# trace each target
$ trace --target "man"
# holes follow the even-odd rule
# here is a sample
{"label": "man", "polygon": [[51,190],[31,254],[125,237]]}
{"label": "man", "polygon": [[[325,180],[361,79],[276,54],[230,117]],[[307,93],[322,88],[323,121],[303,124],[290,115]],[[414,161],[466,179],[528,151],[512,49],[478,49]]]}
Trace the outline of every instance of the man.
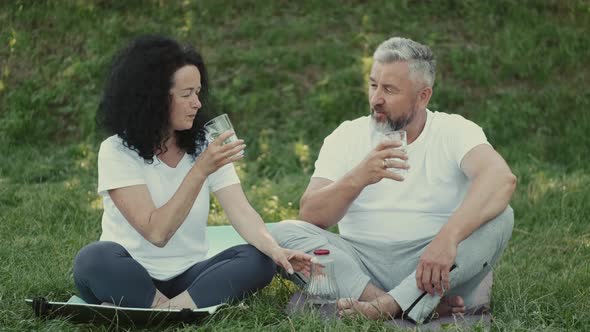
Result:
{"label": "man", "polygon": [[[336,303],[341,314],[358,312],[371,319],[405,316],[419,323],[435,312],[441,315],[463,312],[477,305],[476,290],[498,260],[511,235],[513,224],[513,211],[508,205],[516,185],[516,179],[503,159],[490,145],[480,127],[460,116],[431,111],[426,108],[432,95],[435,72],[435,58],[429,48],[411,40],[396,37],[383,42],[374,53],[368,88],[370,115],[343,123],[325,139],[315,166],[315,171],[300,203],[300,221],[293,220],[280,222],[272,232],[281,246],[310,252],[318,248],[327,248],[335,262],[335,272],[341,299]],[[384,140],[383,131],[407,131],[407,153],[400,149],[401,142]],[[337,224],[339,228],[339,236],[324,229]]]}

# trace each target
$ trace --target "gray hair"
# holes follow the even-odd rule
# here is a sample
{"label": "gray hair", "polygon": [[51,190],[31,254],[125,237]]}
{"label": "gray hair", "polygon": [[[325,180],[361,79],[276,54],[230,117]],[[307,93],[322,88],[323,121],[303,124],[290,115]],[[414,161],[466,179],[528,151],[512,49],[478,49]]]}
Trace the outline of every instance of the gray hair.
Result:
{"label": "gray hair", "polygon": [[410,78],[415,82],[421,81],[428,86],[433,87],[435,78],[436,60],[433,53],[430,48],[426,46],[409,39],[398,37],[392,37],[379,45],[373,55],[373,59],[381,63],[388,63],[406,61],[409,63],[409,68]]}

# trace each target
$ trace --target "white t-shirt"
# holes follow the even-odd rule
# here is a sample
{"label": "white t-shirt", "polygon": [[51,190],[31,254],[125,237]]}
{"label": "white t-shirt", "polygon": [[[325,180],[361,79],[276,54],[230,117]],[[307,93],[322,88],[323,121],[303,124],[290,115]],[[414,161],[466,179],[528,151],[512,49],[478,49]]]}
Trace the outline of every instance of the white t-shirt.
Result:
{"label": "white t-shirt", "polygon": [[[480,144],[489,144],[482,129],[474,123],[460,116],[427,110],[427,120],[423,131],[416,140],[407,146],[410,167],[403,182],[388,179],[384,179],[375,184],[367,186],[352,203],[345,215],[338,224],[340,234],[346,238],[353,238],[358,240],[401,241],[417,239],[435,235],[462,202],[470,182],[460,167],[462,159],[468,151]],[[313,177],[336,181],[360,163],[383,138],[373,127],[370,115],[350,121],[346,121],[325,139],[315,166]]]}
{"label": "white t-shirt", "polygon": [[102,230],[101,241],[113,241],[123,246],[149,273],[151,277],[160,280],[168,280],[178,275],[205,258],[209,246],[206,236],[206,228],[209,210],[210,193],[239,182],[239,179],[232,164],[227,165],[210,175],[204,183],[186,219],[164,248],[159,248],[142,237],[127,221],[113,202],[107,190],[136,185],[146,185],[156,208],[161,207],[172,197],[195,162],[193,157],[186,154],[175,168],[169,167],[155,156],[152,164],[148,164],[136,152],[125,147],[121,138],[115,134],[101,143],[98,158],[98,193],[102,196],[104,209],[102,220]]}

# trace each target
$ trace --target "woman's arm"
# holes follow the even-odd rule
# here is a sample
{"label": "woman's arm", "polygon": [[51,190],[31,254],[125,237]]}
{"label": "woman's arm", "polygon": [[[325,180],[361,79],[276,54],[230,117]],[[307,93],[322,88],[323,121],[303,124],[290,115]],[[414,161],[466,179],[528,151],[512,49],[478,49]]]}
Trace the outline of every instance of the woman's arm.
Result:
{"label": "woman's arm", "polygon": [[207,177],[221,167],[241,158],[237,153],[243,149],[243,141],[239,140],[229,144],[221,145],[222,141],[234,134],[230,132],[221,135],[209,145],[207,149],[201,153],[175,193],[163,206],[156,208],[146,185],[138,185],[108,190],[109,194],[114,203],[126,219],[146,240],[159,247],[164,247],[184,221],[193,205]]}
{"label": "woman's arm", "polygon": [[215,194],[228,218],[241,237],[265,254],[274,260],[276,264],[282,266],[289,274],[295,271],[307,273],[309,270],[309,262],[312,257],[304,253],[287,249],[281,248],[268,231],[260,215],[252,208],[245,195],[240,184],[234,184],[218,190]]}

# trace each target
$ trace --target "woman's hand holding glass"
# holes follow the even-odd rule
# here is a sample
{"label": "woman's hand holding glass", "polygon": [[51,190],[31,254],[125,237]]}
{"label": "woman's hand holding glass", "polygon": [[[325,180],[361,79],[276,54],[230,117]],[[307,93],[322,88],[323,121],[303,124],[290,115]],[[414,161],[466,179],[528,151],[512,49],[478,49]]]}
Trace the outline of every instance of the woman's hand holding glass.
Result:
{"label": "woman's hand holding glass", "polygon": [[228,131],[223,133],[211,142],[205,150],[196,158],[195,166],[204,172],[206,176],[211,174],[227,164],[228,164],[241,159],[244,157],[243,151],[246,146],[242,138],[230,143],[224,144],[224,141],[235,134],[233,131]]}
{"label": "woman's hand holding glass", "polygon": [[277,245],[272,251],[270,256],[277,265],[285,269],[289,274],[293,274],[295,272],[299,272],[303,274],[308,277],[310,272],[311,266],[311,262],[312,256],[302,252],[294,250],[282,248]]}

